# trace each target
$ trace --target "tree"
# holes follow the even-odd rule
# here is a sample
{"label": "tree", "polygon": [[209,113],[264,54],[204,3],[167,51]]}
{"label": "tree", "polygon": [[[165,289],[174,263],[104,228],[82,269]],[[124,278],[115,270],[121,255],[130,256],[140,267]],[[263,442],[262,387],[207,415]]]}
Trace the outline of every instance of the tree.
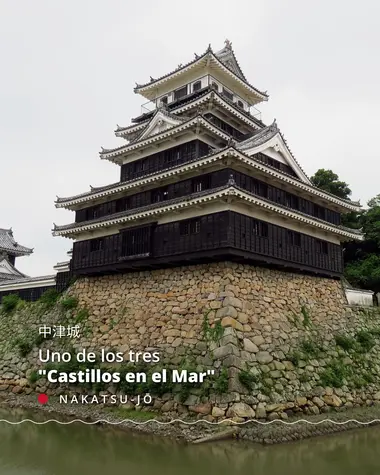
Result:
{"label": "tree", "polygon": [[368,209],[364,211],[360,217],[360,221],[365,240],[358,243],[349,243],[345,251],[345,263],[346,261],[345,275],[351,284],[370,290],[374,291],[375,293],[380,292],[380,194],[368,202]]}
{"label": "tree", "polygon": [[331,170],[319,169],[311,178],[311,182],[317,187],[335,195],[343,199],[349,199],[352,192],[347,183],[340,181],[338,175]]}
{"label": "tree", "polygon": [[345,276],[350,283],[355,286],[369,290],[371,290],[376,293],[380,292],[380,254],[369,254],[365,259],[348,264],[345,269]]}
{"label": "tree", "polygon": [[[338,175],[331,170],[319,169],[310,179],[315,186],[336,196],[343,199],[350,200],[350,196],[352,192],[348,184],[340,180]],[[361,227],[360,220],[360,214],[355,212],[350,212],[342,216],[342,225],[349,228],[358,229]]]}

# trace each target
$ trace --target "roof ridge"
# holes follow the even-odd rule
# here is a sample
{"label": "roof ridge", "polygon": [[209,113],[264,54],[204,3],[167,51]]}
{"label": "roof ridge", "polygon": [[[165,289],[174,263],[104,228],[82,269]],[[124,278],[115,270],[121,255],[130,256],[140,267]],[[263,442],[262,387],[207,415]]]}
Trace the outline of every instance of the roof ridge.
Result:
{"label": "roof ridge", "polygon": [[[247,81],[243,73],[243,78],[234,71],[221,60],[213,50],[210,43],[206,51],[203,55],[199,56],[196,55],[195,59],[189,62],[184,65],[180,64],[176,69],[155,79],[151,77],[150,82],[139,84],[136,81],[136,86],[133,91],[137,94],[139,90],[149,86],[155,83],[167,78],[173,74],[179,71],[183,70],[199,61],[205,57],[210,54],[224,67],[241,81],[251,88],[259,94],[268,98],[267,91],[262,91],[258,89]],[[239,69],[241,69],[240,66],[239,64]],[[237,63],[238,64],[237,60],[235,59]],[[234,52],[233,55],[235,57]]]}

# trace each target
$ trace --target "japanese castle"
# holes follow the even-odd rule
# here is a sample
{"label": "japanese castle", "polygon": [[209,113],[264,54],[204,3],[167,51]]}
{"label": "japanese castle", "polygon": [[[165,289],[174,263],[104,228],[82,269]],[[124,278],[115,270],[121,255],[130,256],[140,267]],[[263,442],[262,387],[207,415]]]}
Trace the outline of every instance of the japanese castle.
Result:
{"label": "japanese castle", "polygon": [[19,257],[29,255],[33,253],[33,249],[21,245],[15,241],[12,229],[6,229],[0,228],[0,283],[7,281],[17,280],[26,276],[15,267],[15,263],[16,257]]}
{"label": "japanese castle", "polygon": [[341,226],[341,214],[360,210],[360,204],[337,197],[313,186],[292,153],[276,122],[266,125],[261,120],[256,105],[268,100],[268,95],[247,82],[230,43],[227,39],[224,48],[215,53],[211,47],[188,63],[159,78],[151,78],[146,84],[137,84],[134,92],[149,101],[142,114],[132,119],[131,125],[116,128],[115,135],[124,141],[120,147],[100,150],[100,158],[120,166],[120,178],[118,182],[66,198],[57,198],[56,207],[75,211],[75,222],[54,227],[53,234],[73,239],[72,271],[77,275],[106,273],[226,260],[273,266],[286,270],[305,272],[328,277],[340,277],[343,271],[341,241],[362,239],[360,233]]}

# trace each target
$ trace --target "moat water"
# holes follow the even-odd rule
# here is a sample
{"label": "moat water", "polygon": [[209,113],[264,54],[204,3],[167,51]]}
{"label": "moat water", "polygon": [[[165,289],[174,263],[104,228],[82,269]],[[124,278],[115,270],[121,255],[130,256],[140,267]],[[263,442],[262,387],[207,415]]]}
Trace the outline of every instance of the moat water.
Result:
{"label": "moat water", "polygon": [[[133,434],[110,428],[77,424],[63,426],[53,423],[40,426],[29,423],[13,426],[0,422],[0,475],[111,475],[115,474],[162,475],[279,475],[380,475],[380,427],[375,427],[283,445],[264,447],[254,444],[223,442],[195,446],[175,443],[171,441]],[[31,415],[17,411],[7,411],[0,409],[0,419],[17,420]]]}

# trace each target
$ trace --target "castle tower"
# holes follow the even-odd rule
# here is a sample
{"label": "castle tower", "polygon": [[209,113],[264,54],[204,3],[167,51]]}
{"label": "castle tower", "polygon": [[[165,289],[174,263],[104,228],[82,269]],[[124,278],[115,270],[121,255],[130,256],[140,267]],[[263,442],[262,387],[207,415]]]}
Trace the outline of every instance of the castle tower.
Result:
{"label": "castle tower", "polygon": [[162,77],[137,86],[134,91],[149,101],[142,114],[132,120],[131,126],[117,127],[115,134],[126,142],[115,149],[101,149],[100,158],[114,163],[120,167],[120,179],[117,183],[95,188],[76,196],[56,199],[56,207],[75,211],[75,222],[53,228],[54,235],[74,239],[72,264],[73,272],[78,275],[96,274],[225,260],[248,262],[329,277],[340,277],[343,271],[341,241],[362,239],[360,233],[341,226],[341,214],[360,210],[360,204],[341,199],[313,186],[290,150],[276,122],[266,126],[260,119],[256,106],[269,96],[249,83],[242,71],[230,44],[227,40],[224,48],[215,53],[210,46],[206,52]]}
{"label": "castle tower", "polygon": [[17,243],[14,238],[12,229],[6,229],[0,228],[0,282],[10,280],[22,278],[26,276],[16,269],[15,264],[16,257],[30,255],[33,251],[33,249],[28,248]]}

